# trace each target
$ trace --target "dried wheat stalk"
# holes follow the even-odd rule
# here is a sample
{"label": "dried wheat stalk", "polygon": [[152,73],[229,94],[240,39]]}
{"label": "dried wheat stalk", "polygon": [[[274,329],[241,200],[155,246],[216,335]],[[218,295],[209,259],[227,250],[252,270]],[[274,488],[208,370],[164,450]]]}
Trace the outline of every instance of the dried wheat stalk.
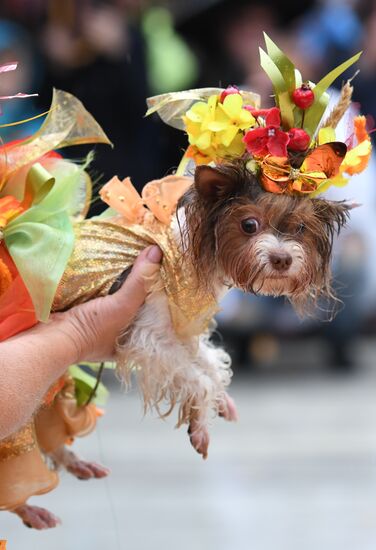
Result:
{"label": "dried wheat stalk", "polygon": [[353,91],[353,88],[350,83],[349,79],[341,88],[341,94],[339,100],[337,104],[333,109],[328,117],[321,126],[322,128],[327,127],[336,128],[339,122],[343,116],[350,105]]}

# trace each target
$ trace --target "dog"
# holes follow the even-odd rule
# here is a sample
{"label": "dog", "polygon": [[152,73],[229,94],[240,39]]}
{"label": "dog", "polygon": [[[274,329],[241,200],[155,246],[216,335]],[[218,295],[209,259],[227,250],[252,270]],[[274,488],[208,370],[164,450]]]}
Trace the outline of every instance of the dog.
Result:
{"label": "dog", "polygon": [[[215,166],[201,165],[196,168],[192,184],[179,200],[170,227],[178,252],[178,261],[183,273],[193,271],[195,275],[195,285],[216,303],[233,287],[258,295],[285,296],[301,315],[310,311],[322,296],[332,297],[330,262],[334,237],[347,222],[352,205],[345,202],[333,202],[320,198],[269,193],[262,188],[256,175],[249,171],[245,163],[239,161]],[[210,339],[215,324],[209,325],[206,331],[199,334],[179,336],[174,328],[168,297],[159,273],[154,278],[148,281],[150,292],[133,323],[119,338],[117,344],[117,367],[120,378],[127,386],[135,376],[143,396],[145,408],[155,408],[162,417],[167,416],[178,405],[178,426],[187,424],[190,441],[195,450],[205,459],[208,455],[210,422],[217,415],[229,421],[237,420],[236,404],[226,392],[232,377],[230,357],[225,350],[214,345]],[[51,458],[78,477],[102,477],[108,473],[103,467],[79,460],[72,452],[62,447]],[[30,527],[43,528],[56,526],[59,520],[46,510],[25,504],[15,511]],[[190,294],[195,300],[196,288],[190,288]],[[167,402],[167,412],[160,409]]]}
{"label": "dog", "polygon": [[[301,314],[312,308],[321,296],[332,297],[330,263],[334,237],[346,223],[352,205],[342,202],[331,202],[324,199],[272,194],[264,191],[255,175],[247,169],[245,162],[222,164],[214,168],[205,165],[196,167],[193,184],[180,199],[172,225],[184,265],[193,267],[199,287],[204,287],[217,302],[232,286],[257,295],[285,296]],[[127,366],[134,363],[139,367],[134,371],[146,403],[157,406],[163,398],[169,400],[170,410],[179,402],[179,425],[187,423],[191,442],[196,451],[206,459],[208,453],[209,439],[208,426],[211,417],[218,414],[228,420],[236,420],[237,414],[235,404],[225,391],[231,380],[231,359],[223,349],[214,346],[210,339],[210,330],[200,336],[186,339],[178,339],[172,327],[167,298],[159,280],[156,280],[148,297],[131,327],[118,340],[118,368],[121,378],[129,384],[132,372]]]}

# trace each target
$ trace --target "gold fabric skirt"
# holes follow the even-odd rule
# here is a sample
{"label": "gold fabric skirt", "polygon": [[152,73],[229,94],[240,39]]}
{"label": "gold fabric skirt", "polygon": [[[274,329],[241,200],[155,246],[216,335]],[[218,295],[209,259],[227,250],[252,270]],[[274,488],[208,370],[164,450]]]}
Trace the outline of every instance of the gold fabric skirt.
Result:
{"label": "gold fabric skirt", "polygon": [[66,385],[55,397],[50,405],[43,405],[37,413],[32,421],[15,433],[0,442],[0,510],[12,510],[25,503],[29,497],[43,494],[52,490],[57,486],[59,479],[57,472],[47,466],[42,453],[51,453],[63,445],[72,442],[75,436],[84,436],[91,432],[95,427],[97,419],[96,408],[94,404],[78,407],[74,395],[74,390],[71,379],[67,379]]}

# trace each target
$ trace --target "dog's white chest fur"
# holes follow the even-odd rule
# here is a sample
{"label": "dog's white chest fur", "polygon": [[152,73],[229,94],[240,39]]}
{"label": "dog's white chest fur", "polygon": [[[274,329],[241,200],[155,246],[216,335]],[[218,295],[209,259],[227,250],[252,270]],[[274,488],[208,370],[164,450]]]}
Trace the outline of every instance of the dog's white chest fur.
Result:
{"label": "dog's white chest fur", "polygon": [[[178,425],[191,422],[194,418],[197,425],[205,426],[211,414],[221,412],[225,398],[225,388],[229,385],[232,373],[230,367],[231,361],[229,356],[223,349],[215,347],[209,340],[210,335],[209,331],[201,335],[181,339],[177,336],[172,323],[167,295],[156,283],[133,324],[119,340],[118,355],[118,369],[122,379],[129,385],[132,373],[136,375],[139,387],[142,392],[146,409],[154,407],[162,415],[171,411],[176,403],[179,407]],[[179,246],[183,247],[180,237],[180,231],[175,231],[176,238],[180,239]]]}

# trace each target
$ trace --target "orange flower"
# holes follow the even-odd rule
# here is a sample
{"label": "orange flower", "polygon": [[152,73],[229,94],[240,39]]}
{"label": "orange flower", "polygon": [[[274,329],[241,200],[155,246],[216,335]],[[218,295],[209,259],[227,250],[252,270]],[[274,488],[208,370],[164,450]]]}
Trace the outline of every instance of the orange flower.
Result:
{"label": "orange flower", "polygon": [[341,173],[346,173],[350,175],[360,174],[367,167],[371,154],[372,146],[370,137],[366,129],[366,118],[363,116],[356,116],[353,121],[355,135],[357,139],[358,143],[357,145],[348,151],[341,166]]}
{"label": "orange flower", "polygon": [[6,225],[13,219],[22,213],[24,209],[21,205],[20,201],[11,196],[6,196],[0,199],[0,230],[5,228]]}
{"label": "orange flower", "polygon": [[[205,164],[209,164],[213,160],[212,156],[203,154],[196,146],[192,145],[190,145],[187,150],[186,152],[186,156],[193,159],[197,165]],[[211,149],[210,152],[212,152]]]}
{"label": "orange flower", "polygon": [[359,115],[361,116],[356,116],[353,121],[355,134],[357,139],[359,143],[365,140],[370,140],[370,137],[366,129],[366,118],[367,117]]}

